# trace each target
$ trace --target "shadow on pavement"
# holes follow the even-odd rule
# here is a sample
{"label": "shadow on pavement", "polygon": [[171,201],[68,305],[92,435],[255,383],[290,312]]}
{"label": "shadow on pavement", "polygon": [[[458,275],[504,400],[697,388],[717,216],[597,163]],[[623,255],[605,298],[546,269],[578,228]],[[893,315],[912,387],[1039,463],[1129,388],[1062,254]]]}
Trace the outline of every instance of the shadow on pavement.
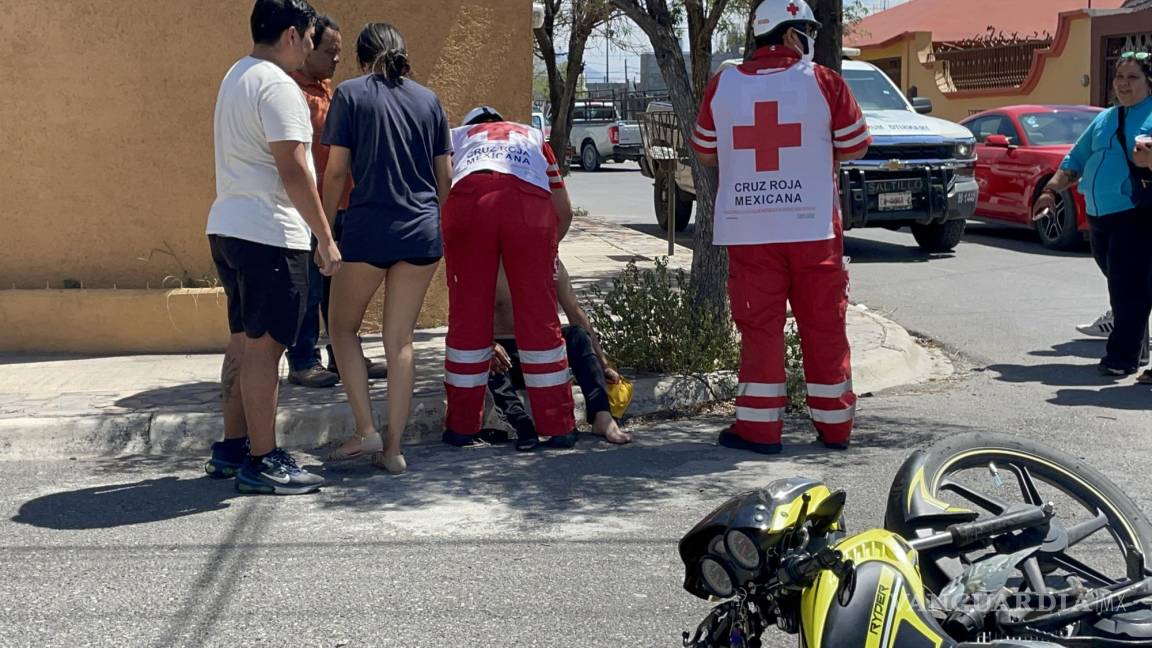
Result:
{"label": "shadow on pavement", "polygon": [[[654,237],[667,243],[667,231],[660,227],[655,221],[654,216],[651,223],[633,223],[621,224],[625,227],[634,231]],[[677,245],[686,247],[690,250],[694,250],[695,224],[690,224],[686,230],[675,234]]]}
{"label": "shadow on pavement", "polygon": [[1116,385],[1097,390],[1077,389],[1067,389],[1059,390],[1056,396],[1048,401],[1053,404],[1077,407],[1091,406],[1130,411],[1145,411],[1152,410],[1152,389],[1145,385],[1130,383],[1121,385]]}
{"label": "shadow on pavement", "polygon": [[[500,504],[484,511],[483,521],[536,529],[542,524],[560,524],[577,519],[608,522],[650,510],[687,495],[717,499],[809,470],[814,477],[846,471],[875,471],[891,450],[912,450],[943,436],[967,430],[965,426],[912,421],[862,412],[850,451],[831,451],[818,444],[809,419],[801,417],[788,419],[782,455],[767,457],[717,446],[716,435],[731,422],[727,417],[710,417],[654,424],[630,446],[612,446],[596,436],[584,435],[576,449],[517,453],[508,445],[469,450],[451,449],[436,443],[406,447],[411,471],[399,477],[388,476],[364,461],[344,464],[316,465],[319,461],[301,461],[307,468],[325,476],[329,482],[315,503],[325,509],[404,515],[432,510],[446,514],[444,524],[468,523],[453,514],[458,506]],[[43,495],[25,502],[11,521],[48,529],[71,530],[104,529],[163,521],[228,508],[237,497],[232,482],[169,476]],[[198,470],[202,458],[145,456],[98,460],[96,474],[117,475]]]}
{"label": "shadow on pavement", "polygon": [[912,263],[923,263],[939,258],[951,258],[953,254],[929,254],[919,248],[908,233],[909,245],[900,245],[878,240],[855,238],[850,233],[845,236],[845,256],[850,257],[853,264],[862,263],[891,263],[895,262]]}
{"label": "shadow on pavement", "polygon": [[[146,390],[115,400],[115,406],[136,411],[188,411],[192,407],[219,414],[221,398],[219,381],[201,381]],[[417,330],[415,339],[419,343],[414,348],[417,381],[415,391],[417,397],[442,391],[442,369],[443,357],[441,335]],[[279,395],[281,405],[295,408],[313,406],[319,407],[348,402],[342,384],[329,388],[309,388],[291,384],[282,374]],[[381,404],[387,399],[387,379],[370,381],[370,394],[374,403]],[[435,345],[426,344],[432,340],[438,341]]]}
{"label": "shadow on pavement", "polygon": [[985,370],[998,373],[997,379],[1004,382],[1015,383],[1034,383],[1051,386],[1064,387],[1104,387],[1116,381],[1098,374],[1095,365],[1064,363],[1053,363],[1051,364],[1025,365],[1002,364],[990,365]]}
{"label": "shadow on pavement", "polygon": [[1068,251],[1060,251],[1047,249],[1040,243],[1035,232],[1031,229],[969,222],[963,239],[964,243],[979,245],[1034,255],[1056,257],[1082,257],[1088,255],[1089,251],[1086,242],[1076,250]]}
{"label": "shadow on pavement", "polygon": [[185,479],[168,476],[158,478],[57,493],[35,498],[23,504],[11,521],[43,528],[61,530],[84,530],[113,528],[169,520],[228,508],[230,500],[238,496],[231,481],[218,481],[207,478]]}
{"label": "shadow on pavement", "polygon": [[1030,352],[1029,355],[1037,357],[1047,357],[1056,358],[1073,357],[1098,360],[1103,356],[1105,339],[1079,339],[1066,342],[1055,345],[1048,350],[1041,350]]}
{"label": "shadow on pavement", "polygon": [[371,512],[414,510],[458,501],[499,502],[506,512],[492,511],[490,521],[527,526],[561,524],[576,519],[626,519],[629,515],[656,510],[664,503],[690,494],[716,499],[800,473],[808,466],[817,476],[866,463],[889,450],[919,448],[927,436],[956,432],[933,427],[929,434],[923,426],[866,415],[860,421],[855,447],[846,452],[832,451],[815,442],[815,432],[807,418],[790,419],[786,425],[784,454],[768,457],[717,446],[716,435],[731,422],[724,417],[672,422],[659,426],[658,436],[639,436],[632,445],[615,447],[585,434],[576,450],[517,454],[509,445],[463,451],[430,444],[405,450],[414,471],[397,478],[387,478],[365,463],[328,467],[324,474],[335,488],[321,503],[323,507]]}

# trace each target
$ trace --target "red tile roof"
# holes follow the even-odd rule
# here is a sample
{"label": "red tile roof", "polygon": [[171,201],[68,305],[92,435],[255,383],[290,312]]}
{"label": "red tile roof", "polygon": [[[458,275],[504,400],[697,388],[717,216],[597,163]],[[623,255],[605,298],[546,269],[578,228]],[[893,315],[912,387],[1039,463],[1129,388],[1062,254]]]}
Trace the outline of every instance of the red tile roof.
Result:
{"label": "red tile roof", "polygon": [[[1090,0],[962,0],[913,0],[869,16],[858,24],[853,33],[845,38],[845,45],[860,46],[883,43],[910,31],[931,31],[935,42],[946,42],[962,40],[986,34],[990,26],[1007,34],[1018,33],[1023,36],[1046,32],[1054,37],[1057,30],[1059,13],[1087,8]],[[1124,5],[1124,0],[1091,0],[1092,9],[1115,9]]]}

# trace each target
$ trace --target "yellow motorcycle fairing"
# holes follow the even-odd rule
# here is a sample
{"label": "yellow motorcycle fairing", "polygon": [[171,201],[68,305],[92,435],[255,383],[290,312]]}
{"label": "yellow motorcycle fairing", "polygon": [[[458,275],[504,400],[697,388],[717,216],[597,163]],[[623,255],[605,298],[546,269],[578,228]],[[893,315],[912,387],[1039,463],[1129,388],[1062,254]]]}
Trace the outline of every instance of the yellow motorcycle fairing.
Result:
{"label": "yellow motorcycle fairing", "polygon": [[885,530],[874,529],[844,539],[834,547],[855,563],[855,586],[842,602],[839,577],[827,570],[801,595],[801,645],[805,648],[953,648],[956,644],[944,632],[925,608],[922,583],[919,572],[917,553],[898,536]]}

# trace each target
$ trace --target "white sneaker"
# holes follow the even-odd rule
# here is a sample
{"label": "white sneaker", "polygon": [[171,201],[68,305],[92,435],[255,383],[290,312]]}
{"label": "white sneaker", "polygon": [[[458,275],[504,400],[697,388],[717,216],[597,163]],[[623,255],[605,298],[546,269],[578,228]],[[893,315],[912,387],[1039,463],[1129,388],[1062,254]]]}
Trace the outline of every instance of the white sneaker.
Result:
{"label": "white sneaker", "polygon": [[1077,326],[1076,329],[1082,334],[1087,336],[1105,338],[1109,337],[1114,328],[1114,319],[1112,311],[1109,310],[1099,317],[1091,324]]}

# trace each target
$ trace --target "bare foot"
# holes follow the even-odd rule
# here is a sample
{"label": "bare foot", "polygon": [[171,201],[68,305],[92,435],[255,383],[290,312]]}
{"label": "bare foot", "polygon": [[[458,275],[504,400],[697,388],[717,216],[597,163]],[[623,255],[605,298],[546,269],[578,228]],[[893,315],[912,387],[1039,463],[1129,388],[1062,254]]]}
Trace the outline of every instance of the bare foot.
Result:
{"label": "bare foot", "polygon": [[632,435],[621,430],[615,420],[609,412],[601,412],[597,414],[593,424],[593,433],[604,438],[611,443],[616,444],[626,444],[632,442]]}

